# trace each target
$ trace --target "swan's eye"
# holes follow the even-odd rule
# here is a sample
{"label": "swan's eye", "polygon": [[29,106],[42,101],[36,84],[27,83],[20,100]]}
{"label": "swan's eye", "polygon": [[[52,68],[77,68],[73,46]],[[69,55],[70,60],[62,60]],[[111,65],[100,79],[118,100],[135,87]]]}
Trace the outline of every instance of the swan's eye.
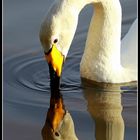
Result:
{"label": "swan's eye", "polygon": [[54,41],[52,42],[57,43],[58,41],[58,39],[54,39]]}

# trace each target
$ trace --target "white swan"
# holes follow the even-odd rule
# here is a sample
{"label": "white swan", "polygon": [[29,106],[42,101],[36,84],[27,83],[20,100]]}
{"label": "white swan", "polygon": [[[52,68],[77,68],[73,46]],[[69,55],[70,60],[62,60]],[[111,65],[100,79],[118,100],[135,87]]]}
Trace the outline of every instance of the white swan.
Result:
{"label": "white swan", "polygon": [[[41,26],[40,33],[40,40],[46,54],[46,58],[49,64],[53,69],[60,78],[62,69],[63,62],[63,58],[66,58],[69,49],[76,30],[78,20],[78,16],[83,7],[89,4],[93,4],[94,8],[94,13],[90,25],[87,38],[86,45],[82,59],[80,65],[80,69],[81,77],[84,78],[89,79],[93,81],[109,83],[123,83],[137,80],[137,68],[126,64],[129,64],[125,62],[132,62],[127,60],[128,56],[130,59],[135,56],[129,56],[130,53],[121,52],[121,19],[122,15],[121,8],[119,0],[60,0],[55,0],[50,8],[46,17]],[[129,49],[133,49],[133,43],[132,46],[124,48],[125,50]],[[135,34],[136,37],[138,35],[135,33],[130,35],[130,37]],[[130,41],[129,40],[125,41],[127,39],[124,39],[124,42]],[[132,50],[126,52],[133,52]]]}

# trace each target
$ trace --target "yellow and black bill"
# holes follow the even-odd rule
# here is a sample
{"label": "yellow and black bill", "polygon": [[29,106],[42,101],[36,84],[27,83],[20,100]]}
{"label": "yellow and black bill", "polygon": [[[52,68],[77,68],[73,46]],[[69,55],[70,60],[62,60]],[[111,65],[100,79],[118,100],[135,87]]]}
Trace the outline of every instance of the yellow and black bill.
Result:
{"label": "yellow and black bill", "polygon": [[51,84],[51,88],[55,89],[59,88],[59,83],[62,71],[62,69],[64,61],[64,56],[57,48],[55,42],[52,46],[52,47],[46,54],[45,52],[45,57],[48,63],[49,67],[50,76]]}

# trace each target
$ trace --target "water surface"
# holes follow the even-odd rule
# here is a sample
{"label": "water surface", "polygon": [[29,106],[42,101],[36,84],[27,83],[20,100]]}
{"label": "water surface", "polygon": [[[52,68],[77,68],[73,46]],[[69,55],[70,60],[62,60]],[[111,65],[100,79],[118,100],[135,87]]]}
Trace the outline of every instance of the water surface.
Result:
{"label": "water surface", "polygon": [[[4,0],[3,5],[4,14],[3,31],[3,57],[4,55],[3,65],[3,116],[4,140],[41,140],[41,130],[44,124],[46,116],[46,113],[49,107],[50,97],[49,77],[48,66],[44,59],[43,52],[38,35],[40,24],[46,11],[51,4],[51,0],[32,0],[28,1],[20,0]],[[79,19],[78,27],[70,50],[64,67],[61,83],[61,90],[66,108],[70,112],[74,122],[77,136],[81,140],[95,140],[95,122],[88,109],[88,101],[83,90],[79,72],[79,65],[84,48],[89,24],[92,13],[92,6],[86,6],[80,14]],[[122,114],[125,126],[125,140],[136,140],[137,134],[137,84],[123,86],[118,94],[121,96],[121,102],[123,109]],[[126,34],[137,15],[137,8],[136,0],[121,0],[123,14],[122,29],[122,37]],[[91,87],[98,92],[97,88],[93,86]],[[107,91],[113,94],[115,91]],[[104,92],[101,87],[100,91]]]}

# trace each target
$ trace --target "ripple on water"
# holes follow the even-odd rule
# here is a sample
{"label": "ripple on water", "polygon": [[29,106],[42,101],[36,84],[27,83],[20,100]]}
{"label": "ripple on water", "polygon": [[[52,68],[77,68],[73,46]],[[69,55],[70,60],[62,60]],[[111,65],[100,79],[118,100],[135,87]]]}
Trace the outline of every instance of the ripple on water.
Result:
{"label": "ripple on water", "polygon": [[[44,104],[44,106],[49,103],[50,91],[50,86],[49,71],[48,66],[46,62],[43,57],[40,55],[33,56],[32,52],[27,54],[24,54],[10,58],[4,61],[4,81],[5,93],[9,96],[5,96],[5,100],[9,102],[16,103],[17,101],[22,104],[30,104],[38,106]],[[61,89],[63,93],[66,93],[64,98],[67,100],[66,103],[71,109],[75,106],[72,105],[76,99],[79,103],[82,103],[83,98],[76,93],[81,93],[79,79],[77,79],[76,75],[71,75],[70,77],[67,70],[65,73],[64,71],[64,75],[68,75],[62,79],[62,84]],[[13,88],[13,92],[11,89],[9,92],[9,86]],[[74,69],[73,66],[72,69]],[[72,70],[71,73],[73,73]]]}
{"label": "ripple on water", "polygon": [[39,56],[33,57],[32,54],[27,54],[12,58],[4,62],[4,81],[10,85],[13,86],[22,86],[27,88],[30,89],[38,91],[48,91],[49,89],[49,76],[47,64],[41,56]]}

